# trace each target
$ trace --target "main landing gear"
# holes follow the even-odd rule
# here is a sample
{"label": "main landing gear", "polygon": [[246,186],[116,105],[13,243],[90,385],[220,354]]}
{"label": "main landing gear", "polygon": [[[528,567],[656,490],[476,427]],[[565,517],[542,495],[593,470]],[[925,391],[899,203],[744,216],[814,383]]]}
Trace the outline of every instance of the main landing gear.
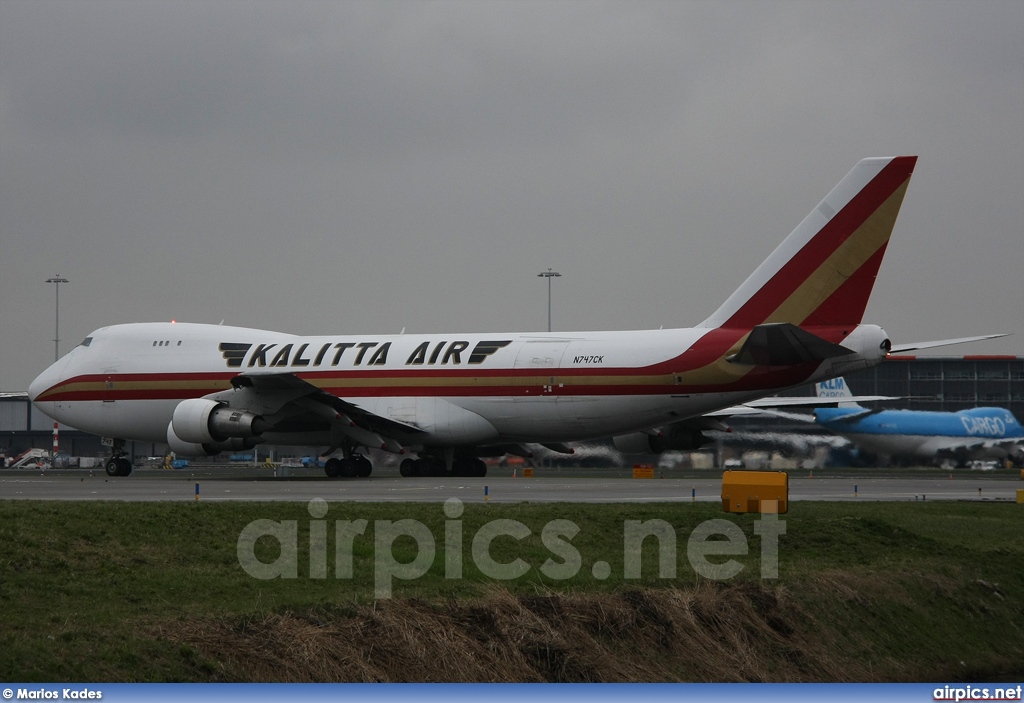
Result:
{"label": "main landing gear", "polygon": [[331,457],[325,463],[324,469],[327,476],[331,478],[351,478],[358,477],[362,478],[369,477],[372,472],[372,463],[364,456],[358,454],[354,454],[343,458]]}
{"label": "main landing gear", "polygon": [[[482,460],[469,453],[456,453],[447,455],[451,462],[450,472],[445,457],[432,454],[426,455],[417,459],[407,458],[402,461],[399,468],[400,475],[404,477],[485,477],[487,473],[487,466]],[[373,468],[369,458],[346,449],[346,457],[331,457],[325,462],[324,471],[329,478],[365,478],[371,475]]]}
{"label": "main landing gear", "polygon": [[112,456],[105,462],[105,470],[108,476],[129,476],[132,472],[133,466],[130,460],[125,456],[124,445],[126,440],[120,439],[115,439],[112,448]]}

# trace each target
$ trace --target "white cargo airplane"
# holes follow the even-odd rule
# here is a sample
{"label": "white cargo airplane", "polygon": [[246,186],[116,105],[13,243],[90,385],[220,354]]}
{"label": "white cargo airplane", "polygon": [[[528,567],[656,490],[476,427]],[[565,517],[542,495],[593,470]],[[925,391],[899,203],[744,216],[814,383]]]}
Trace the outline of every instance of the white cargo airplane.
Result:
{"label": "white cargo airplane", "polygon": [[698,447],[707,441],[701,430],[722,427],[708,414],[795,386],[830,378],[880,363],[892,349],[884,329],[860,322],[917,159],[915,156],[862,159],[717,311],[695,328],[604,332],[303,337],[261,330],[201,324],[147,323],[102,327],[36,378],[28,392],[39,410],[69,426],[113,439],[113,453],[105,468],[110,475],[127,475],[133,468],[123,449],[125,440],[164,442],[179,455],[209,455],[259,444],[324,446],[327,476],[368,476],[373,469],[362,448],[414,454],[401,462],[401,475],[485,475],[480,457],[529,453],[528,442],[571,453],[566,443],[614,436],[620,450],[645,452]]}

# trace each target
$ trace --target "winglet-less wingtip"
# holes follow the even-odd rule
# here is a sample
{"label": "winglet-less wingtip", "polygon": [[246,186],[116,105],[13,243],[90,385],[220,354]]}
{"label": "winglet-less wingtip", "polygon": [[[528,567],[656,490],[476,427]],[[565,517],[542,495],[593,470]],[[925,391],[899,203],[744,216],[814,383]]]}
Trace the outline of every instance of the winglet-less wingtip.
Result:
{"label": "winglet-less wingtip", "polygon": [[985,340],[1009,336],[1009,333],[1000,333],[995,334],[949,339],[899,345],[893,345],[889,351],[889,354],[894,354],[917,350]]}

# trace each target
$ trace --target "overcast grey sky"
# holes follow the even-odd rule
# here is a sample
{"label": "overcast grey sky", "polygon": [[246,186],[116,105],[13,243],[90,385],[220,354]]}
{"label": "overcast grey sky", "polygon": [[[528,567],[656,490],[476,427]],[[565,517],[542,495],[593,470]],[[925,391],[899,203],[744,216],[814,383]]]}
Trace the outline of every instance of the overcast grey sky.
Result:
{"label": "overcast grey sky", "polygon": [[886,328],[895,343],[995,332],[1016,336],[945,352],[1024,354],[1024,2],[322,2],[65,2],[0,0],[0,391],[20,391],[53,359],[55,273],[71,279],[60,295],[62,354],[95,328],[116,323],[173,319],[258,327],[302,334],[544,330],[548,288],[536,273],[555,268],[553,317],[556,330],[623,329],[693,325],[713,311],[852,166],[864,156],[918,154],[920,158],[865,318]]}

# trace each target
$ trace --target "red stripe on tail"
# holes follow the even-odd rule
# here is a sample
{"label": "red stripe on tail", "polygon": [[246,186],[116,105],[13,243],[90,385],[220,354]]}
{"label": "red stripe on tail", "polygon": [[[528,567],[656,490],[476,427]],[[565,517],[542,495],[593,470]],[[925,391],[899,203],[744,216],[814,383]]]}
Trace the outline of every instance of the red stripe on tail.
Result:
{"label": "red stripe on tail", "polygon": [[[736,328],[748,328],[763,323],[815,272],[865,223],[910,177],[917,160],[916,156],[895,157],[798,252],[781,267],[779,271],[740,307],[722,326]],[[860,322],[884,251],[884,246],[859,269],[822,305],[808,313],[804,319],[784,321],[799,325],[813,317],[816,324],[855,324]]]}

